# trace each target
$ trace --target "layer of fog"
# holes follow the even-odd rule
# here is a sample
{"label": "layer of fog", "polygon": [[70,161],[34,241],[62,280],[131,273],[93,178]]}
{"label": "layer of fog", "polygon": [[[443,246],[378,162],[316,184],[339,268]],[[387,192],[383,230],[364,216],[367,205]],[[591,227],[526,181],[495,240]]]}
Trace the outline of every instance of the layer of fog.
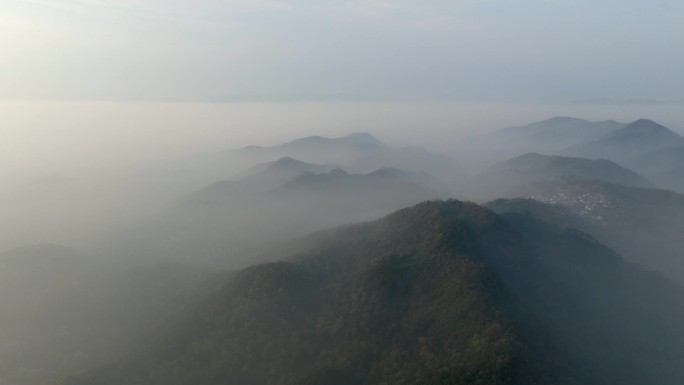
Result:
{"label": "layer of fog", "polygon": [[297,103],[263,104],[241,103],[229,104],[74,102],[2,102],[0,106],[2,117],[0,149],[4,160],[0,165],[0,204],[2,214],[0,225],[4,230],[0,250],[38,243],[58,243],[94,251],[94,245],[110,234],[126,229],[164,209],[182,197],[217,181],[230,178],[248,165],[228,163],[222,155],[223,151],[252,144],[271,145],[310,135],[339,136],[352,132],[367,131],[391,146],[420,146],[453,156],[464,165],[471,163],[476,154],[461,144],[468,138],[509,126],[524,124],[558,115],[571,116],[593,120],[617,119],[625,122],[646,116],[680,132],[684,126],[679,105],[513,105],[441,103]]}

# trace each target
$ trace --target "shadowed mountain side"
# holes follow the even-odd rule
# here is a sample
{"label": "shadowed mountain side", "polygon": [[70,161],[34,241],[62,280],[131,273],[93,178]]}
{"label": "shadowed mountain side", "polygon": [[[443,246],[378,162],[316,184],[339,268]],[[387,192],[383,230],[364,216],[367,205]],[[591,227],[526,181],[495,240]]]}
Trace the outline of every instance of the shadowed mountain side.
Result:
{"label": "shadowed mountain side", "polygon": [[63,383],[68,385],[191,384],[203,385],[220,383],[321,385],[410,384],[634,384],[679,384],[684,378],[684,344],[682,330],[684,318],[684,291],[661,276],[634,267],[584,233],[558,228],[523,215],[499,216],[475,204],[451,201],[423,203],[372,223],[341,229],[312,248],[282,262],[253,267],[240,272],[219,294],[207,299],[181,322],[163,332],[147,350],[112,365],[80,374]]}
{"label": "shadowed mountain side", "polygon": [[594,235],[632,261],[660,272],[680,282],[684,282],[684,239],[681,235],[681,230],[684,226],[684,195],[664,190],[639,188],[618,185],[597,181],[584,181],[568,179],[560,179],[530,184],[511,193],[509,197],[526,197],[542,202],[562,207],[582,219],[581,224],[575,226]]}

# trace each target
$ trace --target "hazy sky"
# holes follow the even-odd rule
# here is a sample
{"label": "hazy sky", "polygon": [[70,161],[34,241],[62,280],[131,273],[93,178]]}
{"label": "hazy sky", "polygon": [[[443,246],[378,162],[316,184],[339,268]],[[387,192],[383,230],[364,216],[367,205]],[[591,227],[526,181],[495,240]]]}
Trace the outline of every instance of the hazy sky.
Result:
{"label": "hazy sky", "polygon": [[211,0],[0,0],[0,100],[70,99],[75,100],[307,100],[326,99],[516,101],[568,101],[598,98],[684,100],[684,38],[684,2],[677,0]]}

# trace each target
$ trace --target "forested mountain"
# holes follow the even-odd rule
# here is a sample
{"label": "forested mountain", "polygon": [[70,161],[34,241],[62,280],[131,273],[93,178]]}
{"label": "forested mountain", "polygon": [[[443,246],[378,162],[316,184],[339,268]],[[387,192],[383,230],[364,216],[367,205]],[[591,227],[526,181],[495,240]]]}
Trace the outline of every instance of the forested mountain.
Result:
{"label": "forested mountain", "polygon": [[640,119],[616,131],[612,132],[597,140],[572,146],[562,152],[563,155],[575,156],[594,159],[604,158],[620,162],[657,150],[670,147],[681,146],[684,140],[680,135],[665,127],[653,121],[645,119]]}
{"label": "forested mountain", "polygon": [[355,385],[372,384],[680,384],[684,379],[684,291],[661,276],[638,268],[582,232],[560,228],[518,213],[499,216],[481,206],[455,201],[425,203],[397,212],[381,220],[321,234],[311,247],[281,262],[247,268],[228,282],[221,292],[204,301],[181,321],[161,333],[147,349],[114,364],[75,375],[62,383],[70,385],[241,384]]}
{"label": "forested mountain", "polygon": [[[661,272],[680,282],[684,282],[684,238],[681,230],[684,226],[684,195],[665,190],[631,187],[602,182],[571,179],[566,178],[530,184],[511,193],[510,197],[525,197],[553,205],[560,206],[582,220],[574,225],[590,233],[632,261]],[[556,212],[559,217],[568,218]],[[535,212],[536,208],[528,211]]]}

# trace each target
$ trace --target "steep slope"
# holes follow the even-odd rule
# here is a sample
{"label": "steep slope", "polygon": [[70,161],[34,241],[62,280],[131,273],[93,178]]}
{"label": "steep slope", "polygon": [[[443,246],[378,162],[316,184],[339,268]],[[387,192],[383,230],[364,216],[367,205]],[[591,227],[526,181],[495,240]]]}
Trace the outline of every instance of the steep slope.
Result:
{"label": "steep slope", "polygon": [[608,134],[598,140],[572,146],[562,152],[563,155],[575,156],[594,159],[605,158],[620,162],[655,150],[682,145],[684,140],[681,136],[667,128],[655,122],[645,119],[640,119],[614,132]]}
{"label": "steep slope", "polygon": [[684,344],[682,331],[684,291],[661,277],[635,268],[585,234],[561,229],[517,214],[502,218],[475,204],[452,202],[429,202],[397,212],[380,221],[345,228],[319,236],[324,240],[287,261],[244,269],[220,294],[204,302],[183,322],[166,332],[146,351],[117,364],[78,375],[64,383],[69,385],[188,384],[355,384],[652,384],[679,384],[684,378]]}
{"label": "steep slope", "polygon": [[684,282],[684,239],[681,235],[684,228],[684,195],[664,190],[638,188],[618,185],[597,181],[585,181],[569,179],[560,179],[530,184],[510,194],[511,197],[527,197],[541,202],[563,207],[582,219],[583,225],[576,226],[590,233],[631,260],[652,269],[659,271],[680,282]]}

